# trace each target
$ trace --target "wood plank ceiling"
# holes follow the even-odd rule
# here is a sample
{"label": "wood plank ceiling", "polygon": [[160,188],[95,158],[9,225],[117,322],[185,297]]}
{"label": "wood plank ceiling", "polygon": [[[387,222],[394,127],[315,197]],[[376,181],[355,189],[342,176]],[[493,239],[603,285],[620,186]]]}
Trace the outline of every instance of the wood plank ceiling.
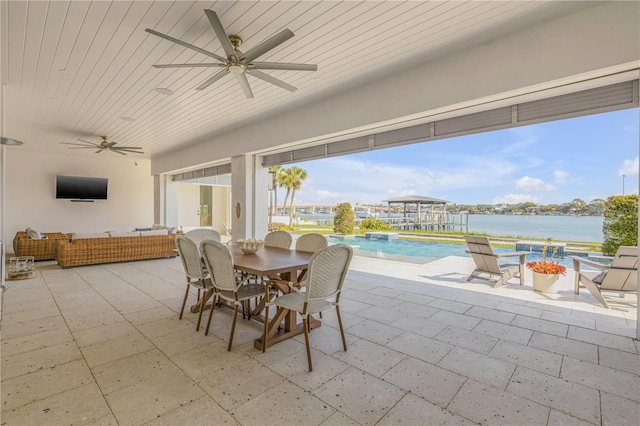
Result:
{"label": "wood plank ceiling", "polygon": [[[480,41],[502,26],[534,22],[549,14],[552,2],[436,1],[391,2],[371,1],[282,1],[174,1],[3,1],[3,28],[2,75],[4,86],[4,135],[26,142],[25,150],[92,156],[95,150],[69,150],[58,142],[75,142],[79,138],[99,143],[99,135],[105,135],[122,145],[142,147],[146,157],[206,138],[207,134],[272,113],[293,103],[369,79],[395,65],[409,64],[418,57],[422,61],[439,52]],[[204,13],[204,9],[215,10],[228,34],[239,34],[244,40],[242,50],[247,50],[285,28],[292,30],[296,36],[260,57],[260,61],[309,63],[318,65],[318,72],[266,71],[271,75],[297,87],[297,91],[292,93],[249,76],[255,99],[246,99],[234,78],[229,75],[200,92],[194,89],[219,69],[211,68],[154,69],[152,64],[163,63],[211,62],[211,58],[147,33],[143,29],[150,28],[224,56],[222,49]],[[174,92],[173,96],[161,95],[155,88],[167,88]]]}

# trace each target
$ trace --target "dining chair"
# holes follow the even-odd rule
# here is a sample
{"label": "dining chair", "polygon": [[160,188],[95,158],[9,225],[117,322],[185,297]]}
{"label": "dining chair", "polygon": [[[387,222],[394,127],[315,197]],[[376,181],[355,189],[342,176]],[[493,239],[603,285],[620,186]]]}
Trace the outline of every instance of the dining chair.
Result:
{"label": "dining chair", "polygon": [[[266,292],[268,287],[263,284],[250,284],[238,279],[233,266],[233,259],[228,247],[215,240],[204,240],[201,244],[200,251],[209,272],[213,286],[215,289],[217,297],[228,302],[233,303],[234,310],[228,346],[228,351],[231,350],[239,307],[243,305],[243,302],[252,298],[263,296],[269,296]],[[214,304],[211,309],[204,335],[208,335],[214,309]],[[268,306],[264,317],[268,319]],[[263,342],[263,351],[265,350],[265,346]]]}
{"label": "dining chair", "polygon": [[292,241],[292,237],[290,233],[283,231],[275,231],[267,234],[264,238],[264,242],[265,246],[275,247],[289,249],[291,246]]}
{"label": "dining chair", "polygon": [[187,232],[183,235],[193,241],[198,249],[198,251],[200,247],[200,243],[206,239],[214,240],[220,242],[221,238],[220,234],[216,231],[212,229],[206,228],[198,228]]}
{"label": "dining chair", "polygon": [[[328,242],[325,236],[317,233],[311,233],[307,234],[303,234],[296,240],[295,247],[296,251],[302,251],[315,253],[327,247],[328,246]],[[280,279],[288,281],[292,280],[291,279],[291,273],[280,273]],[[303,270],[298,278],[302,278],[306,274],[306,270]]]}
{"label": "dining chair", "polygon": [[[177,235],[175,240],[177,249],[182,263],[187,280],[187,285],[180,313],[179,319],[182,319],[184,310],[189,293],[190,287],[195,287],[198,291],[198,298],[200,301],[200,307],[197,324],[196,331],[198,331],[201,323],[202,314],[205,304],[208,299],[209,291],[213,289],[212,282],[208,276],[207,271],[203,269],[201,257],[198,249],[194,241],[183,235]],[[201,290],[205,293],[201,297]]]}
{"label": "dining chair", "polygon": [[[280,309],[286,309],[297,312],[302,316],[306,347],[309,371],[312,371],[312,363],[309,340],[309,321],[308,316],[321,312],[335,306],[339,326],[344,350],[348,350],[339,308],[339,298],[353,253],[351,246],[343,244],[337,244],[325,248],[314,254],[311,258],[309,263],[307,279],[300,284],[300,288],[293,282],[288,283],[292,292],[276,298],[273,303]],[[266,327],[263,339],[263,348],[267,345]]]}

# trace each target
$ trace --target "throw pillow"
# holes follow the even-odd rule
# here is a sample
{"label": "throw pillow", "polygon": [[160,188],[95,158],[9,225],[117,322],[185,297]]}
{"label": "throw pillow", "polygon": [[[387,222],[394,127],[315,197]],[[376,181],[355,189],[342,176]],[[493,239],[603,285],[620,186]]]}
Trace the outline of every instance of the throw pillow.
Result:
{"label": "throw pillow", "polygon": [[38,231],[31,228],[27,228],[26,230],[27,236],[33,239],[43,239],[41,232]]}
{"label": "throw pillow", "polygon": [[136,227],[135,230],[136,231],[140,232],[141,231],[148,231],[152,230],[151,227]]}

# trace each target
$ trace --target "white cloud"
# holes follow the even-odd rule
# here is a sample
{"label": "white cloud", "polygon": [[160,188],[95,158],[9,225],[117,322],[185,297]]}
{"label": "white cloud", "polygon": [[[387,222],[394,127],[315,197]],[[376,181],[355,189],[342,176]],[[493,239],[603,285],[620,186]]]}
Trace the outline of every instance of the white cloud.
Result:
{"label": "white cloud", "polygon": [[620,176],[624,175],[629,176],[634,175],[638,175],[639,171],[639,157],[634,158],[636,159],[630,160],[625,160],[621,168],[619,169],[618,174]]}
{"label": "white cloud", "polygon": [[525,176],[520,179],[516,181],[515,186],[519,189],[523,190],[526,192],[537,192],[535,193],[544,192],[549,192],[555,190],[555,188],[553,185],[545,184],[541,179]]}
{"label": "white cloud", "polygon": [[493,198],[493,204],[517,204],[527,202],[531,202],[538,203],[538,198],[532,195],[528,194],[505,194],[505,195]]}
{"label": "white cloud", "polygon": [[555,170],[554,173],[555,182],[558,183],[566,183],[570,175],[570,173],[562,170]]}

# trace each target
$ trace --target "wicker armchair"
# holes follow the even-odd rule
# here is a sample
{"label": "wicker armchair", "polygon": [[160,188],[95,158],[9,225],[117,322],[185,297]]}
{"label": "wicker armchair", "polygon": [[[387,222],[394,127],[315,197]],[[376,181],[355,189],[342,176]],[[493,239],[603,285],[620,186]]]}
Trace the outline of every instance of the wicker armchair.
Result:
{"label": "wicker armchair", "polygon": [[14,251],[16,256],[33,256],[35,260],[50,260],[55,259],[56,248],[59,241],[68,241],[70,237],[68,234],[58,232],[44,233],[47,237],[46,239],[33,239],[27,236],[27,233],[23,231],[19,231],[14,238],[13,245]]}

